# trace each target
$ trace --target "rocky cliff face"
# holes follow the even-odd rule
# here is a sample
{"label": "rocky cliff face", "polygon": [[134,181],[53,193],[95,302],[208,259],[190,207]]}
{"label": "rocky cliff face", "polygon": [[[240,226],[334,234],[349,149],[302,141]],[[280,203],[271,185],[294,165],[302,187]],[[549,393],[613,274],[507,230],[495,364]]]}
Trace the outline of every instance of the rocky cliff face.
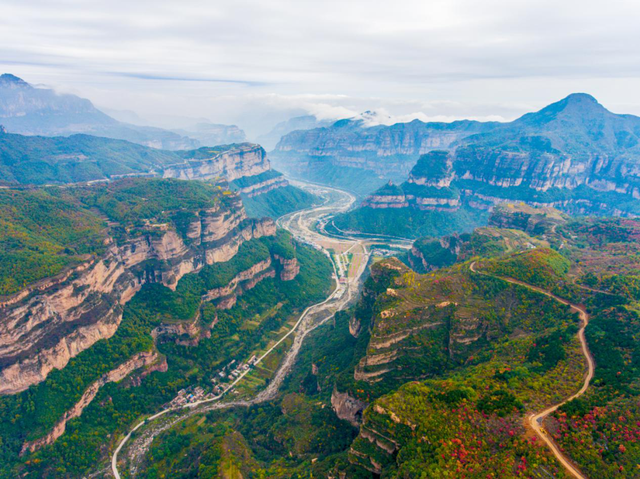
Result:
{"label": "rocky cliff face", "polygon": [[298,274],[300,270],[299,264],[296,258],[287,259],[275,253],[274,257],[279,264],[280,268],[279,276],[281,280],[286,281],[290,281],[294,279]]}
{"label": "rocky cliff face", "polygon": [[272,178],[268,178],[263,180],[258,177],[258,182],[239,188],[238,192],[250,198],[252,198],[269,192],[289,185],[289,183],[282,174]]}
{"label": "rocky cliff face", "polygon": [[169,178],[215,180],[223,178],[230,182],[231,187],[245,198],[253,198],[281,188],[288,187],[289,183],[282,174],[272,169],[270,162],[265,151],[260,145],[248,143],[241,143],[232,145],[201,149],[184,153],[185,161],[164,167],[162,175]]}
{"label": "rocky cliff face", "polygon": [[348,421],[355,426],[357,426],[361,423],[362,417],[362,413],[366,407],[365,403],[351,396],[348,392],[342,393],[338,391],[336,387],[334,387],[331,397],[331,404],[334,411],[339,418]]}
{"label": "rocky cliff face", "polygon": [[191,179],[215,179],[224,178],[228,181],[232,181],[242,177],[253,176],[266,172],[270,169],[270,163],[263,148],[259,145],[248,143],[211,148],[207,147],[185,153],[185,161],[164,168],[163,177],[168,178]]}
{"label": "rocky cliff face", "polygon": [[[292,163],[299,159],[301,165],[312,163],[315,158],[329,159],[335,165],[371,171],[402,184],[400,193],[381,190],[367,199],[364,205],[371,208],[413,208],[421,210],[455,210],[464,205],[478,209],[488,209],[498,202],[506,200],[520,200],[536,206],[553,206],[574,214],[640,215],[640,165],[640,118],[630,115],[616,115],[607,110],[588,94],[574,94],[537,112],[528,114],[510,123],[477,124],[460,122],[437,128],[430,124],[411,123],[386,127],[367,128],[349,121],[336,123],[333,127],[292,133],[284,137],[276,149]],[[297,174],[305,174],[303,165]]]}
{"label": "rocky cliff face", "polygon": [[435,149],[449,148],[455,141],[490,128],[493,124],[485,124],[469,121],[455,122],[450,124],[440,123],[426,123],[416,120],[409,123],[401,123],[390,126],[379,126],[369,127],[361,120],[342,120],[329,127],[319,128],[303,131],[294,131],[282,137],[272,155],[280,161],[302,174],[316,158],[325,158],[335,166],[369,170],[386,177],[393,171],[406,176],[418,156]]}
{"label": "rocky cliff face", "polygon": [[32,442],[23,444],[22,453],[28,451],[32,452],[44,446],[52,444],[65,432],[68,421],[80,416],[85,408],[92,402],[101,387],[110,382],[119,382],[136,370],[148,367],[157,363],[156,370],[166,370],[167,365],[165,359],[160,357],[155,351],[150,352],[144,352],[137,354],[114,370],[110,371],[89,386],[80,399],[71,409],[67,411],[48,434]]}
{"label": "rocky cliff face", "polygon": [[390,182],[364,200],[361,206],[376,209],[399,208],[410,208],[422,211],[457,211],[461,205],[461,198],[458,189],[451,186],[454,176],[452,162],[447,152],[443,151],[434,151],[421,156],[417,163],[410,172],[408,180],[398,187]]}
{"label": "rocky cliff face", "polygon": [[174,289],[183,275],[199,270],[203,265],[226,261],[233,257],[242,243],[251,239],[275,234],[275,225],[270,219],[256,220],[247,219],[240,201],[237,197],[223,205],[198,213],[188,227],[189,245],[174,231],[160,229],[155,233],[134,238],[118,243],[110,238],[106,253],[56,277],[39,282],[5,300],[0,306],[0,394],[13,394],[45,379],[51,370],[63,368],[69,360],[101,339],[111,337],[117,329],[122,317],[122,307],[144,283],[157,282]]}

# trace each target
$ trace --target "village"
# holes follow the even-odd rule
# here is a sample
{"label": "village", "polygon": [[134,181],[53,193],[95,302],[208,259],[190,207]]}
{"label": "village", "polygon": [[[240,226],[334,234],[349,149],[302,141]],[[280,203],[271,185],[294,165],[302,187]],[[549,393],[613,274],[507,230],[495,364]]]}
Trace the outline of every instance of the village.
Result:
{"label": "village", "polygon": [[255,366],[258,360],[257,356],[253,355],[246,363],[242,362],[238,363],[235,359],[230,362],[219,371],[214,374],[211,379],[211,389],[207,392],[202,386],[191,386],[179,391],[176,396],[168,405],[169,407],[176,408],[182,407],[188,404],[206,400],[214,399],[222,395],[231,387],[232,383],[244,373],[248,371]]}

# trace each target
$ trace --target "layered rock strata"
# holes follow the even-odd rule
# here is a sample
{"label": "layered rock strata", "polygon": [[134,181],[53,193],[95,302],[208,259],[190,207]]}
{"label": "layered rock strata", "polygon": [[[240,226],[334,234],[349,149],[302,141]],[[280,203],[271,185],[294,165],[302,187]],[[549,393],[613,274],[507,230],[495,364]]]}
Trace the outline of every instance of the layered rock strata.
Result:
{"label": "layered rock strata", "polygon": [[254,176],[270,170],[270,164],[265,151],[261,146],[249,143],[236,144],[218,151],[219,147],[203,148],[194,151],[192,157],[186,158],[184,162],[166,166],[162,174],[164,178],[195,179],[215,179],[224,178],[229,182],[243,177]]}
{"label": "layered rock strata", "polygon": [[161,283],[173,290],[184,275],[199,270],[203,265],[227,261],[233,257],[242,243],[251,239],[275,234],[275,224],[269,219],[256,220],[247,219],[239,199],[233,199],[225,206],[221,206],[199,213],[189,226],[187,234],[188,244],[173,230],[163,231],[131,239],[119,244],[110,238],[106,253],[54,278],[44,280],[5,300],[0,307],[0,394],[16,393],[44,380],[52,369],[62,369],[70,359],[100,340],[111,337],[117,329],[122,318],[123,305],[146,283]]}
{"label": "layered rock strata", "polygon": [[135,371],[152,365],[157,364],[156,370],[166,370],[166,360],[162,358],[154,351],[138,353],[121,365],[105,374],[87,388],[78,402],[69,410],[62,417],[48,434],[34,441],[23,444],[22,453],[28,451],[32,452],[44,446],[51,445],[65,432],[68,421],[80,416],[85,408],[92,402],[101,387],[110,382],[119,382]]}
{"label": "layered rock strata", "polygon": [[240,188],[238,191],[241,194],[245,195],[250,198],[252,198],[289,185],[289,183],[283,175],[278,175],[278,176],[264,180],[248,186]]}
{"label": "layered rock strata", "polygon": [[[455,122],[448,124],[414,122],[387,126],[369,126],[366,121],[343,120],[328,128],[291,132],[283,138],[272,155],[283,167],[303,177],[316,171],[325,171],[326,178],[315,178],[324,182],[333,182],[332,176],[352,168],[399,182],[404,180],[402,193],[378,192],[363,204],[371,208],[413,208],[427,210],[451,211],[466,203],[472,208],[488,209],[498,202],[508,200],[524,201],[535,206],[553,206],[573,214],[591,214],[636,216],[640,214],[636,200],[640,199],[640,117],[614,114],[587,94],[572,94],[566,98],[508,123]],[[410,169],[421,156],[434,154],[442,155],[442,169],[425,170],[418,174]],[[358,175],[350,171],[351,178]]]}

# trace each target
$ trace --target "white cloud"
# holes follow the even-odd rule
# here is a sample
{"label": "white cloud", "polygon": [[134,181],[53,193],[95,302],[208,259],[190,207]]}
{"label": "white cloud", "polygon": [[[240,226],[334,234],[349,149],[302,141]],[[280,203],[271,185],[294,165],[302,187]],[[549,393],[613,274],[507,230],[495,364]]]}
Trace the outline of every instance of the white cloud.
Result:
{"label": "white cloud", "polygon": [[512,118],[575,91],[588,91],[617,110],[640,113],[637,84],[640,74],[640,30],[637,26],[640,3],[622,0],[397,0],[393,2],[377,0],[235,0],[231,2],[218,0],[149,0],[104,2],[97,0],[0,0],[0,67],[35,83],[44,83],[91,98],[96,103],[118,109],[132,109],[147,117],[167,114],[210,118],[216,121],[234,122],[256,131],[292,113],[312,113],[327,119],[384,109],[394,119]]}

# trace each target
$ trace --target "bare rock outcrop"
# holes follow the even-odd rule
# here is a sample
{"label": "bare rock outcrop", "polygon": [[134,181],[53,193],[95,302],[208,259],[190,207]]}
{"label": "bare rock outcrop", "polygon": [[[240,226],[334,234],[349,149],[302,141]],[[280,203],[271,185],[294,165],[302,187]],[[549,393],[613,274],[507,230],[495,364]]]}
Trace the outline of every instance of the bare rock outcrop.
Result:
{"label": "bare rock outcrop", "polygon": [[331,398],[331,404],[334,411],[339,418],[347,421],[356,426],[360,425],[362,418],[362,413],[366,407],[367,404],[353,397],[347,392],[340,393],[334,385]]}
{"label": "bare rock outcrop", "polygon": [[32,452],[44,446],[52,444],[65,432],[66,424],[72,419],[80,416],[85,408],[92,402],[101,387],[110,382],[116,382],[120,381],[136,370],[150,366],[153,364],[160,364],[160,370],[163,363],[166,368],[166,362],[154,351],[140,352],[116,368],[105,374],[87,388],[77,403],[69,410],[62,417],[48,434],[34,441],[23,444],[22,453],[28,451]]}
{"label": "bare rock outcrop", "polygon": [[227,204],[199,214],[189,227],[187,232],[188,244],[174,231],[158,227],[158,233],[134,238],[119,244],[110,239],[106,253],[56,277],[43,280],[0,303],[0,394],[14,394],[44,380],[52,370],[64,368],[69,360],[98,341],[112,336],[120,324],[124,304],[146,283],[162,283],[173,290],[183,275],[200,270],[205,264],[227,261],[233,257],[242,243],[251,239],[275,234],[275,224],[269,219],[255,220],[247,219],[239,198],[231,198]]}
{"label": "bare rock outcrop", "polygon": [[220,147],[195,150],[196,155],[192,158],[187,158],[182,162],[164,167],[163,177],[167,178],[192,179],[214,179],[225,178],[228,182],[243,177],[257,175],[269,170],[270,166],[265,150],[259,145],[250,143],[243,143],[235,145],[231,145],[225,149],[219,150]]}
{"label": "bare rock outcrop", "polygon": [[280,267],[280,271],[279,276],[281,280],[286,281],[290,281],[296,278],[300,270],[299,264],[296,258],[288,259],[274,253],[274,259],[276,259]]}

